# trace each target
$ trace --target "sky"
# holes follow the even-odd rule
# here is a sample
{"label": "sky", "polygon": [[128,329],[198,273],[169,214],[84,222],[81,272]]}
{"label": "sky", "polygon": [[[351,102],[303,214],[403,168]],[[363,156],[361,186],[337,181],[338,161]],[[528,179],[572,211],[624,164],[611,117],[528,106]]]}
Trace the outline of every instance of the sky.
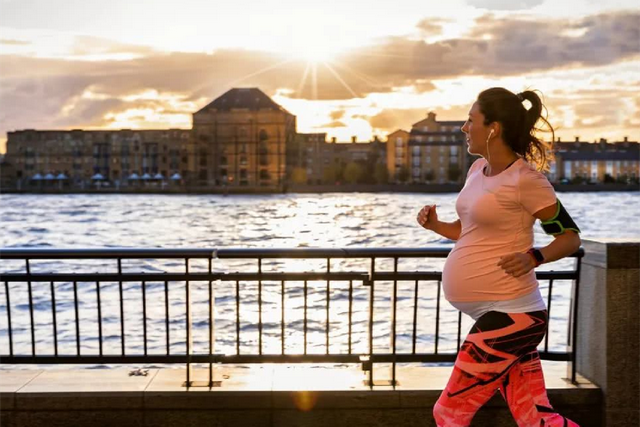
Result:
{"label": "sky", "polygon": [[150,129],[191,128],[192,114],[233,87],[257,87],[297,117],[298,132],[325,132],[341,141],[381,138],[398,129],[408,130],[432,110],[439,120],[464,120],[479,91],[499,85],[515,92],[533,88],[541,92],[557,137],[591,141],[601,138],[640,141],[640,8],[635,0],[564,0],[560,6],[553,0],[449,0],[444,4],[414,0],[379,2],[356,0],[249,0],[219,1],[109,0],[0,0],[0,152],[5,152],[6,132],[24,129]]}

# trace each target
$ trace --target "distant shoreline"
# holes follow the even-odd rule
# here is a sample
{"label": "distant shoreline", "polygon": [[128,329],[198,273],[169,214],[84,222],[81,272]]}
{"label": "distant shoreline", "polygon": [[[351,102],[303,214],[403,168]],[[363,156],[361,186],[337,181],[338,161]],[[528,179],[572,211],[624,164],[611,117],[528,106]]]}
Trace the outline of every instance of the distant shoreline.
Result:
{"label": "distant shoreline", "polygon": [[[463,186],[456,184],[417,184],[395,185],[391,184],[385,185],[348,184],[346,185],[292,185],[284,189],[273,188],[237,187],[225,189],[221,188],[209,188],[197,187],[187,188],[181,187],[160,189],[152,187],[146,188],[131,188],[69,189],[47,188],[37,189],[33,188],[22,190],[0,188],[0,194],[179,194],[183,195],[194,194],[227,194],[231,195],[294,194],[352,193],[458,193]],[[636,185],[616,184],[553,184],[556,192],[629,192],[640,191],[640,186]]]}

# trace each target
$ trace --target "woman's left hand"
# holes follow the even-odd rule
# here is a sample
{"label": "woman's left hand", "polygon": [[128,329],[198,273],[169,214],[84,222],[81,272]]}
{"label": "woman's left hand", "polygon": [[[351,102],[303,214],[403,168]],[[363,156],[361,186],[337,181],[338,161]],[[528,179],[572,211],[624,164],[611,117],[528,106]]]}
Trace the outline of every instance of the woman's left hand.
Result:
{"label": "woman's left hand", "polygon": [[532,256],[527,253],[513,253],[502,257],[497,265],[503,269],[507,273],[514,277],[520,277],[535,268],[535,262]]}

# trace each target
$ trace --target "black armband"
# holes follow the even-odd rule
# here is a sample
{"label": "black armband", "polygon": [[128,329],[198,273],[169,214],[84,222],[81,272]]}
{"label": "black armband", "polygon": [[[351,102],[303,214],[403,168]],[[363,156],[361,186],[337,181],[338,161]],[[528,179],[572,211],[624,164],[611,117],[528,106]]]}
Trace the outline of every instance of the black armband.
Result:
{"label": "black armband", "polygon": [[563,233],[568,229],[580,234],[580,230],[562,204],[558,198],[557,200],[557,207],[555,215],[550,219],[545,221],[541,221],[541,225],[546,234],[555,236]]}

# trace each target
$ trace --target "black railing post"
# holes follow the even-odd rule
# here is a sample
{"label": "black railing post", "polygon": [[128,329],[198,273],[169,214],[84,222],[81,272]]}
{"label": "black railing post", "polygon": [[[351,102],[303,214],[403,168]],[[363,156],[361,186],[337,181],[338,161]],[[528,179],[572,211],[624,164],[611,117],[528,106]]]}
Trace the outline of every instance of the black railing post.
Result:
{"label": "black railing post", "polygon": [[[32,283],[30,278],[27,282],[28,288],[28,302],[29,308],[30,326],[31,340],[32,356],[36,355],[35,327],[34,318],[33,306]],[[29,259],[25,259],[26,267],[26,272],[29,277],[31,276],[30,265]]]}
{"label": "black railing post", "polygon": [[[186,348],[186,357],[187,361],[186,366],[186,381],[185,386],[189,388],[192,384],[192,374],[191,370],[192,356],[192,332],[191,327],[192,323],[191,314],[191,296],[190,281],[187,277],[185,284],[185,306]],[[189,258],[185,258],[185,273],[189,275]]]}

